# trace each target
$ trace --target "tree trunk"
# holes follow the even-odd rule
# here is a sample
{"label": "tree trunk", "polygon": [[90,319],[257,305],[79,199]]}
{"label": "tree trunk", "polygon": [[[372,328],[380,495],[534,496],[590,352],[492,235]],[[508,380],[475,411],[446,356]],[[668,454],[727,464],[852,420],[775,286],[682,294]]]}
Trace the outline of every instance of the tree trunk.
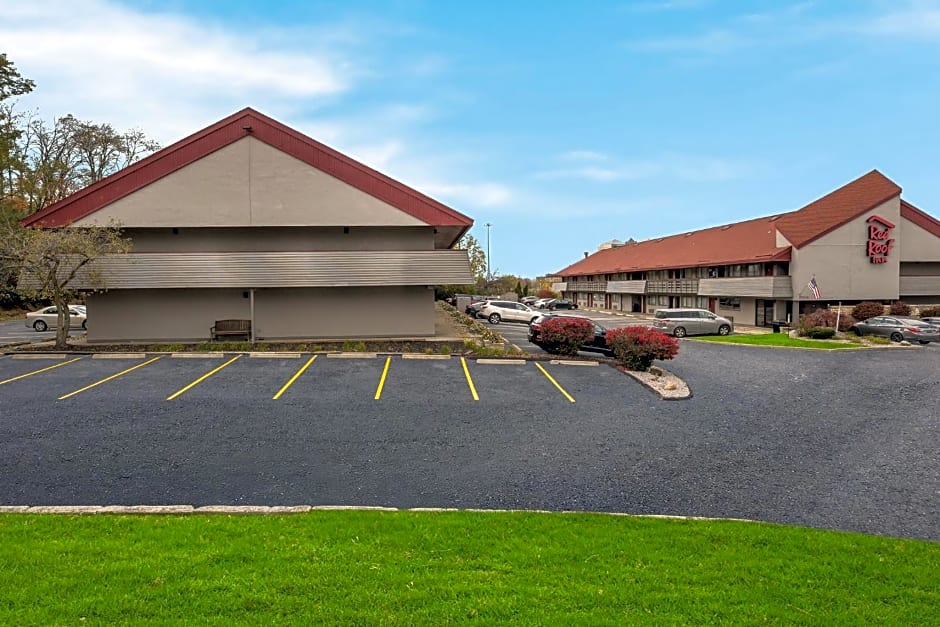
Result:
{"label": "tree trunk", "polygon": [[53,299],[57,312],[57,320],[55,348],[58,350],[64,350],[68,348],[67,341],[69,331],[70,319],[70,312],[66,301],[63,295],[58,295]]}

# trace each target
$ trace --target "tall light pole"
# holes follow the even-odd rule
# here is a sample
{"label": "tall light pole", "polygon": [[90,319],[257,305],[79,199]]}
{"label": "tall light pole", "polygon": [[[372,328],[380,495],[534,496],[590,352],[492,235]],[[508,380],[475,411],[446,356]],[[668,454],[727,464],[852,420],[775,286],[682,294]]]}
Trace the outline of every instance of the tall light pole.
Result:
{"label": "tall light pole", "polygon": [[491,279],[490,268],[490,229],[492,224],[488,222],[484,226],[486,227],[487,233],[487,243],[486,266],[486,287],[488,288]]}

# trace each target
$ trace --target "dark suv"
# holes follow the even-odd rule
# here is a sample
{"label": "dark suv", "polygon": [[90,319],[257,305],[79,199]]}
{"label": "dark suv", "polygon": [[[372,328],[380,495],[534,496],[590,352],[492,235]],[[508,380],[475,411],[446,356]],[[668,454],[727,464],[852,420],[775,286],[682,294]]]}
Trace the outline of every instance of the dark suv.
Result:
{"label": "dark suv", "polygon": [[575,316],[551,314],[543,314],[529,325],[528,338],[529,342],[538,346],[550,354],[557,354],[557,346],[541,340],[541,324],[547,320],[555,318],[580,319],[590,322],[594,327],[594,339],[588,344],[582,345],[579,350],[594,352],[598,352],[608,356],[613,356],[612,351],[607,347],[606,338],[607,329],[594,321],[580,316]]}

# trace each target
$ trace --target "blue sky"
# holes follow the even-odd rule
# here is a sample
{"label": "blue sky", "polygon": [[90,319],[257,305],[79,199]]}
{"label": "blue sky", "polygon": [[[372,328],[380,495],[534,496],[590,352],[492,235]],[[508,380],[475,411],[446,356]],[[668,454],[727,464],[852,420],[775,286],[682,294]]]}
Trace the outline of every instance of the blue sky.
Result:
{"label": "blue sky", "polygon": [[49,118],[69,113],[122,128],[139,127],[165,145],[249,105],[438,199],[476,219],[473,233],[486,248],[486,222],[490,222],[491,269],[529,277],[557,271],[609,239],[643,239],[793,210],[876,167],[904,188],[904,198],[937,217],[940,213],[940,0],[753,1],[665,0],[554,2],[358,1],[253,3],[228,1],[117,2],[104,0],[35,2],[0,0],[0,47],[38,87],[19,104]]}

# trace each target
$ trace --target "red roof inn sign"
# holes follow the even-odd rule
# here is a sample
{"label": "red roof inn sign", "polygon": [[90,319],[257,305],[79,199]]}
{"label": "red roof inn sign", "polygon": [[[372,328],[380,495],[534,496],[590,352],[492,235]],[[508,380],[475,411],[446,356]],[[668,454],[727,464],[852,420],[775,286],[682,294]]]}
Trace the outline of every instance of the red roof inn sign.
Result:
{"label": "red roof inn sign", "polygon": [[890,251],[894,244],[895,240],[890,238],[891,230],[895,228],[894,224],[878,216],[873,216],[867,219],[868,227],[868,240],[866,250],[867,255],[871,263],[876,264],[881,264],[886,263]]}

